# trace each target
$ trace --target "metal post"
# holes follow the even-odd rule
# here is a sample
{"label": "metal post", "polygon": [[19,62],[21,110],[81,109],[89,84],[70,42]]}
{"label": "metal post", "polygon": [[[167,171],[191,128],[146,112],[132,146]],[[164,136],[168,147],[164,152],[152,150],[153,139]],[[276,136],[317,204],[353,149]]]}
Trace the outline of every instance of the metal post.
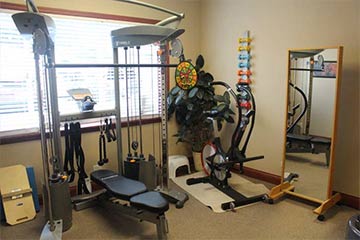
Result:
{"label": "metal post", "polygon": [[[142,107],[141,100],[141,90],[140,73],[140,67],[138,67],[138,92],[139,110],[139,121],[140,139],[140,156],[143,156],[143,150],[142,133],[142,112],[141,105]],[[140,46],[136,47],[137,51],[137,54],[138,64],[140,64]]]}
{"label": "metal post", "polygon": [[[118,170],[119,174],[123,175],[123,160],[122,145],[121,124],[121,115],[120,98],[119,69],[118,67],[114,67],[114,78],[115,98],[116,119],[116,126],[117,142],[117,146],[118,166]],[[118,65],[118,50],[117,48],[113,48],[113,62]]]}
{"label": "metal post", "polygon": [[[166,99],[167,95],[168,83],[167,69],[163,66],[161,69],[161,132],[162,132],[161,136],[162,150],[161,161],[162,163],[161,168],[162,172],[161,181],[161,186],[163,190],[167,191],[168,189],[168,173],[169,175],[168,166],[168,142],[167,137],[168,133],[167,120],[168,119],[167,114],[167,103]],[[167,51],[167,43],[165,43],[167,42],[161,43],[160,48],[161,52],[164,53]],[[163,65],[166,61],[165,53],[160,56],[161,65],[162,63]]]}
{"label": "metal post", "polygon": [[[129,106],[128,99],[129,101],[128,94],[128,69],[129,68],[125,67],[125,80],[126,86],[125,84],[126,90],[126,94],[127,112],[127,123],[128,145],[128,156],[131,156],[130,137],[130,125],[129,110]],[[128,48],[126,47],[124,48],[125,58],[125,64],[127,64],[127,52]]]}
{"label": "metal post", "polygon": [[[53,161],[53,166],[55,174],[61,173],[63,169],[62,156],[61,145],[60,122],[60,117],[58,103],[57,85],[56,76],[56,71],[54,67],[50,67],[48,70],[49,79],[50,101],[50,106],[51,115],[52,129],[50,129],[52,136],[51,141],[53,141],[54,152]],[[54,50],[54,46],[51,42],[46,54],[48,63],[50,66],[54,66],[55,61]]]}
{"label": "metal post", "polygon": [[[306,114],[306,121],[305,134],[308,135],[309,135],[310,126],[311,116],[312,102],[313,84],[313,72],[311,71],[309,71],[308,92],[308,106]],[[310,57],[310,69],[313,70],[314,68],[314,58],[312,57]]]}
{"label": "metal post", "polygon": [[[42,98],[41,81],[39,63],[39,55],[34,48],[35,69],[36,73],[36,80],[38,109],[39,119],[39,126],[41,138],[41,144],[42,158],[43,166],[44,182],[47,193],[47,197],[46,201],[48,202],[48,208],[50,227],[50,231],[54,231],[55,230],[55,226],[52,211],[52,206],[50,190],[49,185],[49,176],[48,155],[46,137],[46,130],[43,109]],[[34,38],[34,46],[35,44],[36,38]]]}
{"label": "metal post", "polygon": [[158,222],[156,223],[156,227],[157,231],[158,239],[161,239],[166,240],[167,238],[168,228],[167,223],[167,219],[166,221],[165,215],[160,215],[158,218]]}

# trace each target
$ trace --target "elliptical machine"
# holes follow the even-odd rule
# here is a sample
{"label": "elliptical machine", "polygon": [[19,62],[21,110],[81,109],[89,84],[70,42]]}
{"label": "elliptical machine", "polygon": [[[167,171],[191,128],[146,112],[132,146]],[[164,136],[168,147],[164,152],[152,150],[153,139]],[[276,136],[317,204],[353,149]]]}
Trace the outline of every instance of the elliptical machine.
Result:
{"label": "elliptical machine", "polygon": [[[228,180],[231,176],[231,170],[236,164],[240,164],[240,172],[243,172],[243,163],[264,158],[264,156],[246,157],[246,151],[251,134],[254,126],[256,107],[254,98],[249,88],[245,85],[237,85],[237,90],[240,94],[236,94],[226,82],[216,81],[211,84],[225,87],[235,100],[238,108],[238,119],[237,124],[231,139],[231,145],[227,151],[224,150],[221,144],[219,136],[217,137],[211,142],[205,145],[202,152],[202,162],[204,170],[209,176],[198,178],[191,178],[187,180],[187,184],[190,185],[201,183],[209,183],[227,195],[235,200],[221,205],[222,210],[234,209],[236,207],[264,200],[266,196],[262,195],[251,197],[247,197],[233,189],[228,183]],[[215,111],[208,112],[209,117],[214,117],[219,113]],[[244,136],[246,136],[242,147],[240,148],[240,143]],[[246,107],[241,106],[244,100],[248,103]],[[251,128],[246,132],[248,126]]]}

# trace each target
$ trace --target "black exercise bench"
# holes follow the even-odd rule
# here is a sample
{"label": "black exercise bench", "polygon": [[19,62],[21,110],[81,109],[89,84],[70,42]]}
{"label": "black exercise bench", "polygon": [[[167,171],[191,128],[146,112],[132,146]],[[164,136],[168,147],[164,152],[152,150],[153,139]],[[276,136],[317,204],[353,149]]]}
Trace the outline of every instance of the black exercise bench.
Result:
{"label": "black exercise bench", "polygon": [[312,153],[325,153],[326,155],[326,165],[329,166],[330,158],[330,156],[331,140],[327,138],[310,136],[306,135],[301,135],[289,133],[287,133],[287,143],[286,152],[291,153],[299,153],[303,152]]}
{"label": "black exercise bench", "polygon": [[[126,214],[139,219],[148,221],[156,224],[158,239],[166,239],[166,235],[168,231],[167,221],[165,217],[165,213],[169,208],[169,202],[162,196],[160,192],[152,191],[148,191],[145,185],[141,182],[124,177],[110,170],[101,170],[98,170],[91,173],[91,180],[105,189],[103,189],[92,193],[86,196],[78,197],[72,199],[76,210],[80,210],[90,206],[96,203],[100,203],[103,205],[114,208],[121,213]],[[125,203],[121,203],[121,201],[126,201]]]}

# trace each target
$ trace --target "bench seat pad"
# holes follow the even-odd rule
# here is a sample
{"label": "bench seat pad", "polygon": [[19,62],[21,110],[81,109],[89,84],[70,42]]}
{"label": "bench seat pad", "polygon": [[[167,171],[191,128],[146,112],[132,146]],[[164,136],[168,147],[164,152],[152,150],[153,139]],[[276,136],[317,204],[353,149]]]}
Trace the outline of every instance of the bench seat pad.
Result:
{"label": "bench seat pad", "polygon": [[169,204],[167,200],[158,192],[152,191],[147,191],[146,186],[142,182],[130,179],[122,176],[110,170],[101,169],[91,173],[91,180],[103,187],[110,193],[115,197],[120,199],[129,201],[131,206],[141,209],[149,211],[155,213],[161,214],[165,212],[169,209]]}
{"label": "bench seat pad", "polygon": [[294,141],[309,141],[313,138],[311,136],[301,135],[296,134],[292,134],[288,133],[287,136],[287,140]]}
{"label": "bench seat pad", "polygon": [[146,185],[141,182],[130,179],[119,175],[112,171],[108,170],[103,170],[98,170],[91,173],[91,180],[107,189],[111,194],[120,199],[129,201],[131,197],[143,193],[147,191]]}
{"label": "bench seat pad", "polygon": [[311,140],[312,143],[324,144],[329,145],[331,144],[331,139],[319,137],[313,137]]}
{"label": "bench seat pad", "polygon": [[153,191],[149,191],[132,197],[130,200],[130,204],[135,207],[156,213],[162,213],[166,212],[169,208],[169,204],[167,200],[161,195],[161,193]]}

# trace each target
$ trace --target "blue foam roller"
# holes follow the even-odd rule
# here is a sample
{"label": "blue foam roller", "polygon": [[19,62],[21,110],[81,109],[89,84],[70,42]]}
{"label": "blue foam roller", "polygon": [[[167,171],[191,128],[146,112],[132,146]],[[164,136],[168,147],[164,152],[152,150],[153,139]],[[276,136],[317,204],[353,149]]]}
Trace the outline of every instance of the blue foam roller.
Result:
{"label": "blue foam roller", "polygon": [[35,179],[35,175],[33,167],[26,167],[27,174],[30,186],[32,189],[32,193],[33,197],[34,205],[36,212],[38,212],[40,211],[40,207],[38,195],[36,183]]}

